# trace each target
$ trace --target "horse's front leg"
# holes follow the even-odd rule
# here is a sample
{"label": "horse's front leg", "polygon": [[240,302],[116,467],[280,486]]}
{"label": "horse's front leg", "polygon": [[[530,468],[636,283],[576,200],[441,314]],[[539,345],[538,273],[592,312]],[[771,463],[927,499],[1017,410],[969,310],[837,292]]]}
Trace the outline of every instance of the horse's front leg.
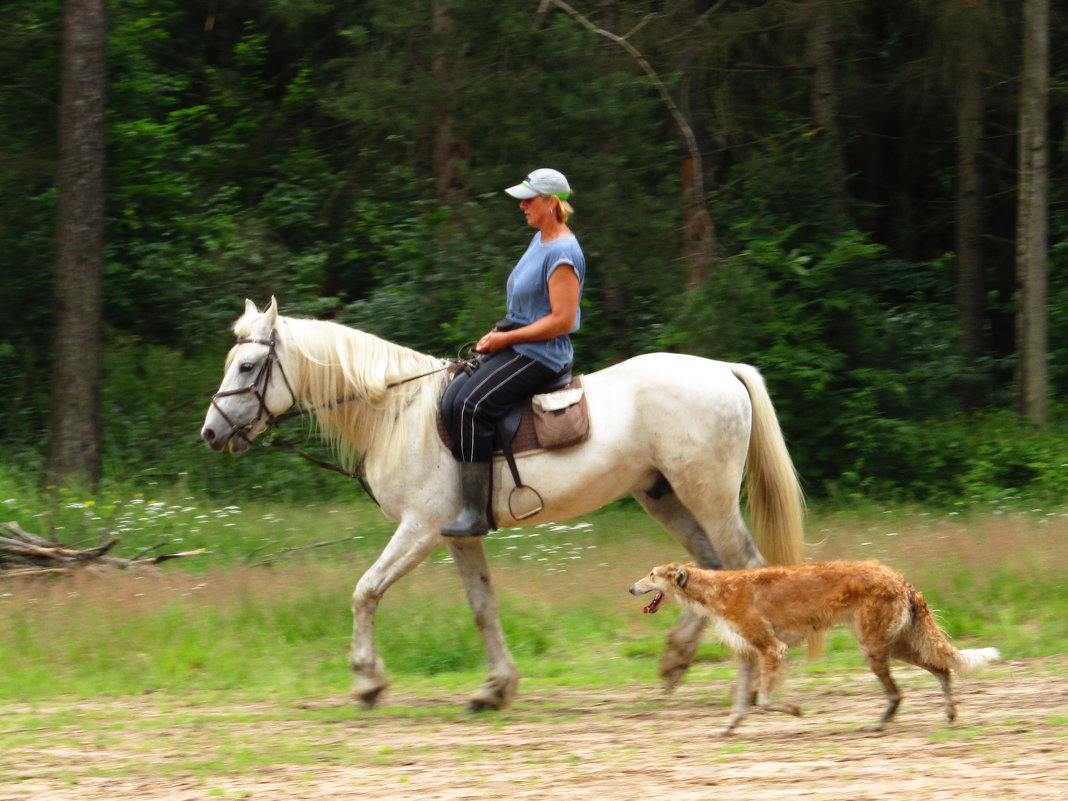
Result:
{"label": "horse's front leg", "polygon": [[467,712],[478,712],[502,709],[509,705],[516,695],[519,680],[517,668],[505,642],[503,631],[500,624],[498,607],[482,542],[479,538],[452,539],[448,543],[461,577],[474,619],[483,640],[488,666],[488,673],[485,681],[472,696],[466,708]]}
{"label": "horse's front leg", "polygon": [[422,562],[439,542],[438,531],[423,521],[405,521],[400,525],[379,557],[359,580],[352,597],[353,629],[349,659],[354,675],[354,697],[367,708],[373,708],[388,685],[383,661],[376,651],[374,640],[374,619],[380,600],[388,588]]}

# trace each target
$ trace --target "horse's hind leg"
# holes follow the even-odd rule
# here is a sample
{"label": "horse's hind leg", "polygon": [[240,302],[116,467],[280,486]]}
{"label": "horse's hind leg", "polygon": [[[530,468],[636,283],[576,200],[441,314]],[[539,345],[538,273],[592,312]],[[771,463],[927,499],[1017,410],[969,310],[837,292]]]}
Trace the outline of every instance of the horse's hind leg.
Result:
{"label": "horse's hind leg", "polygon": [[373,708],[388,685],[383,662],[376,650],[374,642],[374,619],[379,602],[389,587],[423,561],[439,540],[437,531],[419,524],[402,523],[378,558],[359,580],[352,597],[353,629],[349,659],[354,675],[354,697],[368,708]]}
{"label": "horse's hind leg", "polygon": [[666,485],[661,489],[666,493],[656,497],[644,492],[636,492],[635,497],[647,512],[691,554],[699,566],[706,569],[722,569],[724,565],[716,551],[707,533],[694,516],[682,503],[672,489]]}
{"label": "horse's hind leg", "polygon": [[506,645],[499,618],[498,607],[481,538],[451,539],[448,544],[462,579],[476,625],[482,637],[489,668],[487,678],[471,698],[466,708],[469,713],[501,709],[509,705],[516,695],[518,684],[518,671]]}
{"label": "horse's hind leg", "polygon": [[721,564],[716,567],[732,570],[765,566],[767,562],[754,541],[742,516],[739,504],[738,479],[723,475],[706,477],[701,480],[679,476],[672,476],[673,496],[678,507],[692,520],[689,538],[696,538],[698,532],[702,533]]}
{"label": "horse's hind leg", "polygon": [[[694,558],[698,565],[707,569],[723,569],[724,565],[716,551],[708,534],[697,519],[665,482],[659,487],[663,494],[656,498],[645,492],[635,492],[635,497],[647,512],[669,532]],[[706,619],[686,609],[669,633],[665,650],[658,669],[664,689],[671,690],[680,683],[696,654]]]}
{"label": "horse's hind leg", "polygon": [[[657,498],[643,492],[635,492],[635,497],[647,512],[687,550],[701,567],[709,569],[722,569],[722,565],[706,533],[690,512],[681,503],[673,492],[668,487],[666,493]],[[669,632],[665,649],[658,671],[665,690],[672,690],[680,683],[696,654],[707,619],[692,612],[688,609],[684,609],[677,622]]]}

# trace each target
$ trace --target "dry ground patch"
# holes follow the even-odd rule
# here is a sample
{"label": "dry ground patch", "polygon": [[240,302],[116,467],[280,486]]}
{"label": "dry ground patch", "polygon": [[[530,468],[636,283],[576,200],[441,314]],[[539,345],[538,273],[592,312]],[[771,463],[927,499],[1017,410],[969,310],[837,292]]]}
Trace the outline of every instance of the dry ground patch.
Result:
{"label": "dry ground patch", "polygon": [[[561,653],[555,639],[543,657],[519,656],[526,675],[516,706],[502,713],[468,717],[457,711],[482,674],[395,672],[385,708],[365,713],[345,698],[341,676],[349,623],[346,604],[363,555],[267,572],[225,568],[196,576],[176,574],[0,591],[0,633],[10,628],[0,670],[18,653],[41,652],[22,666],[22,689],[46,682],[47,692],[9,691],[5,698],[41,697],[33,702],[0,701],[0,801],[197,801],[216,798],[459,801],[463,799],[548,799],[625,801],[655,797],[725,801],[788,799],[1023,799],[1045,801],[1068,799],[1068,657],[1018,658],[1065,650],[1063,572],[1068,566],[1068,513],[969,518],[831,517],[809,527],[819,558],[880,558],[903,570],[928,595],[952,604],[963,631],[979,639],[960,646],[998,646],[1012,660],[957,684],[960,718],[954,726],[944,721],[937,681],[919,670],[894,667],[906,696],[896,722],[882,735],[855,732],[883,710],[883,692],[868,671],[829,660],[819,672],[795,667],[785,693],[806,711],[803,719],[754,714],[731,739],[714,736],[726,720],[730,681],[722,664],[700,661],[676,693],[665,696],[655,683],[653,666],[672,618],[644,616],[626,588],[653,565],[677,556],[660,537],[615,536],[616,517],[598,517],[592,531],[569,531],[519,539],[508,533],[494,537],[494,573],[518,641],[547,630],[566,637],[578,609],[589,641],[579,654]],[[442,642],[416,642],[419,659],[472,628],[452,566],[435,558],[392,591],[383,605],[383,634],[398,639],[409,610],[450,605],[444,617],[428,616],[416,639],[444,635]],[[99,694],[88,701],[61,694],[66,687]],[[150,656],[174,649],[174,668]],[[82,685],[110,671],[119,677],[110,683]],[[137,681],[151,663],[157,674]],[[280,646],[279,630],[294,635]],[[133,627],[124,647],[118,636]]]}
{"label": "dry ground patch", "polygon": [[730,739],[711,734],[725,722],[727,686],[706,679],[707,666],[697,665],[685,685],[669,696],[651,684],[605,691],[561,688],[531,680],[514,708],[499,714],[465,716],[454,711],[457,698],[436,696],[432,689],[396,691],[383,709],[364,713],[342,698],[244,703],[229,697],[176,698],[161,694],[86,702],[60,701],[1,705],[0,800],[17,801],[189,801],[218,798],[303,799],[419,799],[425,801],[472,799],[638,799],[656,795],[678,799],[999,799],[1060,800],[1068,796],[1068,658],[1007,662],[979,677],[959,682],[960,720],[950,727],[941,716],[937,683],[918,670],[898,668],[906,696],[897,724],[881,735],[856,733],[855,728],[877,716],[883,701],[873,678],[864,671],[795,677],[787,690],[805,709],[804,719],[756,714]]}

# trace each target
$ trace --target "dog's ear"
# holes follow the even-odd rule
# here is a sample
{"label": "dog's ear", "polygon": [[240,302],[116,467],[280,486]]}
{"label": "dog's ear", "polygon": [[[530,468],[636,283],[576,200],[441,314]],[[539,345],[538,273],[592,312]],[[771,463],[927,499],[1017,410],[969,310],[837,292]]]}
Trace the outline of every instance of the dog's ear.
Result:
{"label": "dog's ear", "polygon": [[686,567],[680,566],[670,568],[668,574],[680,588],[685,587],[688,581],[689,573]]}

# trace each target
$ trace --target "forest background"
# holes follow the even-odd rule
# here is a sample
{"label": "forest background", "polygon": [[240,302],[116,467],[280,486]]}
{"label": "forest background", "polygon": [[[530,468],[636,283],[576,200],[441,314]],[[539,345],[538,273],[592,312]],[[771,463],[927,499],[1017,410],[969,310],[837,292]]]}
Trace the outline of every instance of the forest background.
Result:
{"label": "forest background", "polygon": [[[1021,417],[1017,246],[1021,91],[1026,41],[1020,3],[1012,0],[843,0],[695,1],[385,0],[113,0],[107,4],[105,229],[98,440],[104,482],[172,484],[207,494],[308,497],[355,491],[349,482],[270,448],[255,448],[238,467],[196,442],[208,391],[217,385],[242,300],[278,297],[283,313],[335,319],[435,355],[451,356],[502,316],[505,278],[530,237],[515,203],[500,191],[542,165],[563,170],[575,188],[573,224],[590,262],[581,331],[575,338],[579,371],[591,371],[640,352],[673,350],[754,364],[764,372],[808,495],[827,498],[886,497],[937,503],[978,498],[1063,497],[1068,459],[1065,394],[1068,389],[1068,7],[1051,8],[1048,108],[1048,418],[1043,426]],[[62,11],[61,0],[5,2],[0,30],[0,480],[4,488],[38,486],[45,476],[53,400]]]}

